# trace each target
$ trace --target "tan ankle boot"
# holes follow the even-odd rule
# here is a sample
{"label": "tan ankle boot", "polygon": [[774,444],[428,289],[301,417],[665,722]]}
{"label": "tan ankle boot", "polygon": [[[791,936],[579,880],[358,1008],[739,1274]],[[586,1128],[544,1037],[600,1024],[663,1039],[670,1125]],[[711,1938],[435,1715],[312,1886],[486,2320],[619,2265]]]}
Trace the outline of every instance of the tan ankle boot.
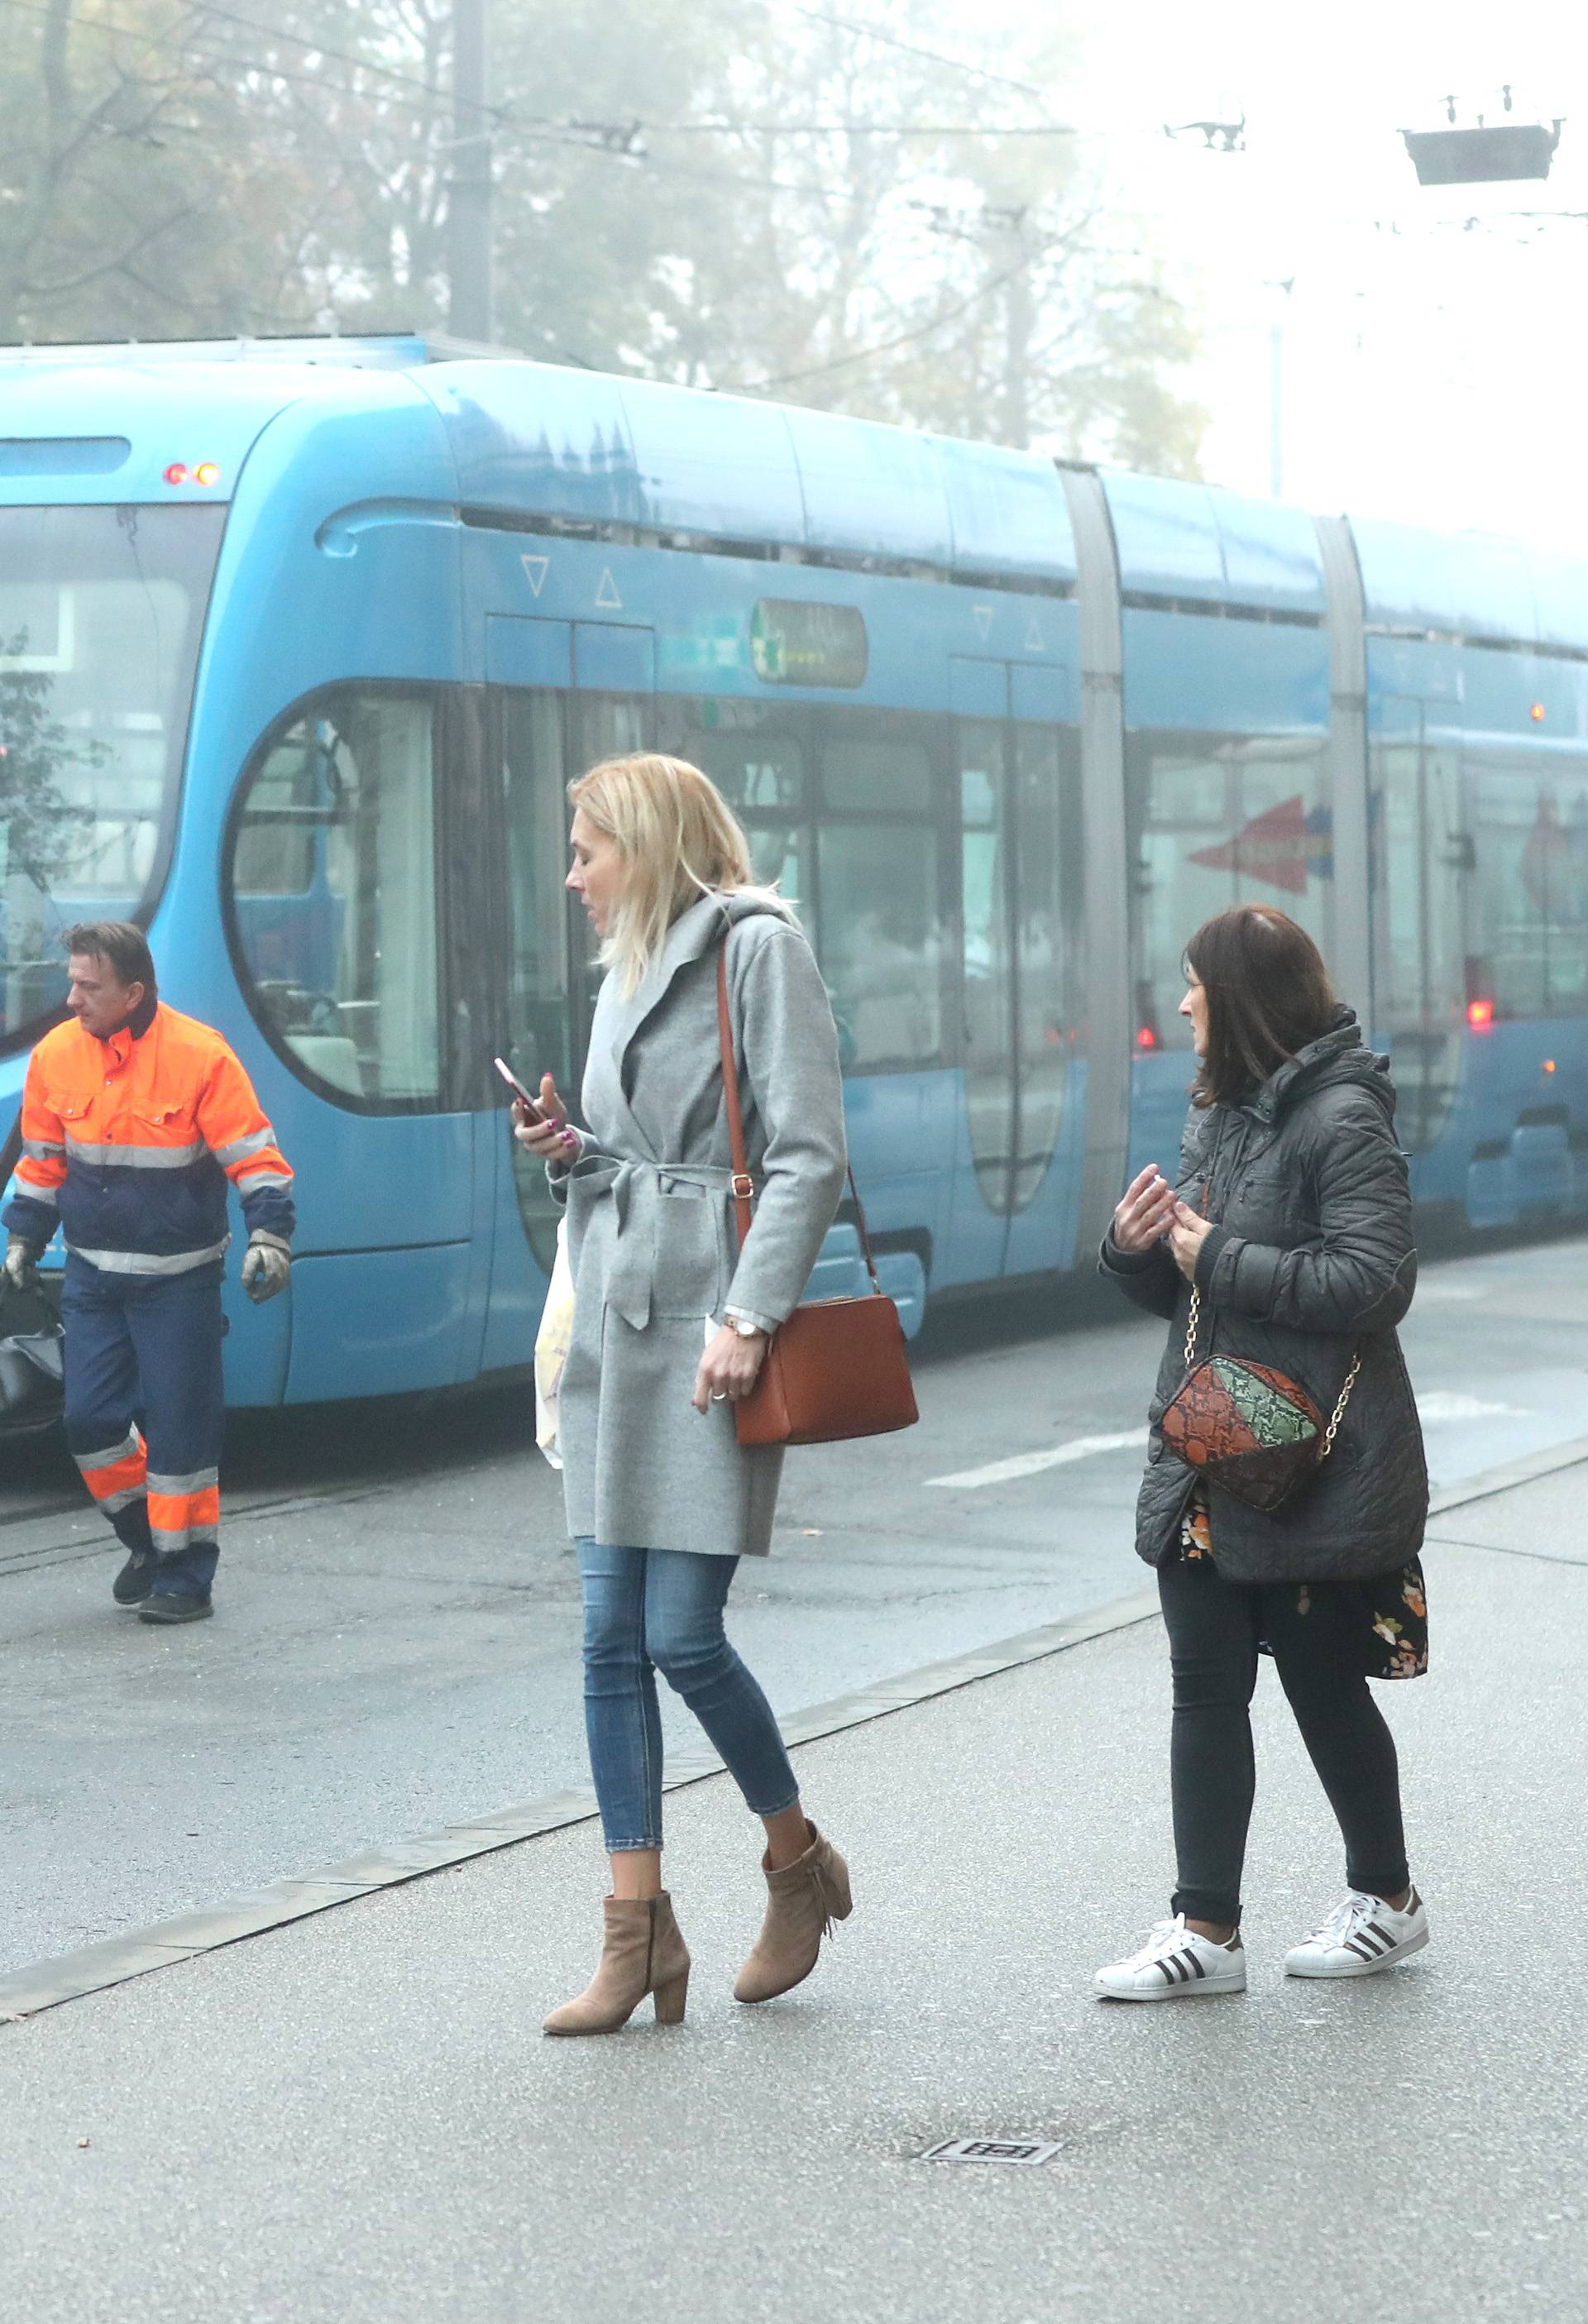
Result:
{"label": "tan ankle boot", "polygon": [[586,1990],[544,2018],[543,2032],[558,2036],[611,2033],[622,2028],[648,1993],[653,1995],[656,2022],[675,2025],[684,2020],[690,1957],[674,1917],[669,1895],[664,1893],[651,1900],[605,1899],[605,1945],[596,1972]]}
{"label": "tan ankle boot", "polygon": [[747,2004],[774,1998],[802,1982],[816,1966],[823,1936],[852,1912],[849,1872],[845,1859],[808,1821],[809,1844],[802,1856],[791,1866],[773,1870],[765,1856],[762,1861],[770,1891],[767,1914],[757,1944],[741,1971],[734,1988],[735,1999]]}

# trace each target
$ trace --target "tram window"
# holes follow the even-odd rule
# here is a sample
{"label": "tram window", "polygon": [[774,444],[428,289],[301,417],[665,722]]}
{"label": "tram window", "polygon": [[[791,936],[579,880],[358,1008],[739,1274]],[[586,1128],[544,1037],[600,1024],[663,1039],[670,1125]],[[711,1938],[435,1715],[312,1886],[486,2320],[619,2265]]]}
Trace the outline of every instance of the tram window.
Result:
{"label": "tram window", "polygon": [[195,660],[225,514],[221,508],[42,507],[0,508],[0,1047],[24,1041],[65,995],[60,930],[81,918],[145,918],[152,903],[162,864],[162,835],[173,827]]}
{"label": "tram window", "polygon": [[1422,1152],[1435,1143],[1451,1111],[1459,1076],[1465,991],[1465,889],[1471,843],[1465,833],[1459,769],[1454,750],[1419,734],[1420,706],[1408,704],[1413,733],[1376,741],[1372,749],[1369,830],[1373,954],[1373,1028],[1389,1042],[1398,1100],[1396,1132],[1409,1152]]}
{"label": "tram window", "polygon": [[720,729],[688,731],[682,738],[679,754],[705,771],[742,820],[759,814],[797,811],[804,803],[806,759],[799,742],[788,735]]}
{"label": "tram window", "polygon": [[1476,873],[1472,974],[1493,1003],[1497,1019],[1588,1015],[1588,771],[1566,765],[1503,766],[1469,761],[1467,792]]}
{"label": "tram window", "polygon": [[838,1026],[842,1057],[846,1072],[936,1059],[942,1045],[941,977],[937,834],[924,825],[823,824],[817,834],[817,871],[821,900],[818,952]]}
{"label": "tram window", "polygon": [[901,712],[829,711],[815,713],[820,740],[822,813],[817,834],[817,952],[838,1024],[842,1059],[846,1072],[936,1062],[942,1052],[945,931],[941,905],[940,832],[935,807],[933,763],[925,730],[934,722]]}
{"label": "tram window", "polygon": [[1131,914],[1134,1042],[1137,1051],[1189,1047],[1189,1027],[1177,1014],[1184,989],[1182,964],[1186,941],[1206,918],[1240,902],[1268,902],[1294,918],[1327,951],[1332,849],[1321,745],[1315,738],[1134,733],[1126,738],[1126,796],[1131,849]]}
{"label": "tram window", "polygon": [[319,805],[320,787],[318,746],[310,737],[300,734],[267,754],[250,793],[248,826],[240,832],[233,860],[233,886],[236,895],[250,897],[306,893],[312,883],[316,856],[316,832],[321,820]]}
{"label": "tram window", "polygon": [[823,790],[828,809],[857,814],[928,811],[932,804],[931,763],[924,744],[909,738],[844,736],[827,741],[823,754]]}
{"label": "tram window", "polygon": [[652,703],[649,696],[577,693],[568,696],[575,721],[577,768],[573,771],[583,771],[605,759],[641,752],[652,747]]}
{"label": "tram window", "polygon": [[[241,977],[260,1022],[287,1060],[335,1101],[373,1112],[435,1110],[440,1084],[432,697],[426,690],[346,687],[324,696],[269,738],[247,778],[234,823],[227,899]],[[281,855],[281,767],[294,762],[313,796],[292,805],[291,829],[312,837],[313,862],[309,882],[300,890],[265,892],[245,884]]]}

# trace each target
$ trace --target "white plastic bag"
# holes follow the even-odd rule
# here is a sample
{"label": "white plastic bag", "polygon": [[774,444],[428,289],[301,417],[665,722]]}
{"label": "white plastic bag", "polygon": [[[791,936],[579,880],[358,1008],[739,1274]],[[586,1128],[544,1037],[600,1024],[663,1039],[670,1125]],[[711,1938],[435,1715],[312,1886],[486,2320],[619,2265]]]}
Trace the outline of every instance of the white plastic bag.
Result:
{"label": "white plastic bag", "polygon": [[567,1221],[559,1222],[555,1259],[534,1349],[536,1435],[538,1446],[555,1470],[563,1466],[558,1443],[560,1382],[571,1338],[575,1304],[574,1282],[567,1253]]}

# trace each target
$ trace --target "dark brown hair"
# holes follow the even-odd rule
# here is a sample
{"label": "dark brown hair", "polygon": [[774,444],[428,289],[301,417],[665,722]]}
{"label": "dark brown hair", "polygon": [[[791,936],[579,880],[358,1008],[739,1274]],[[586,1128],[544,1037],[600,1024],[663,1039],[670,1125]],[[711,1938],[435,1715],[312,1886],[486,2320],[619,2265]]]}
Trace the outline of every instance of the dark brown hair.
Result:
{"label": "dark brown hair", "polygon": [[95,957],[106,963],[125,987],[138,982],[143,985],[147,998],[156,996],[155,969],[144,933],[132,923],[118,921],[78,923],[64,931],[60,941],[69,955]]}
{"label": "dark brown hair", "polygon": [[1331,1028],[1337,1005],[1325,964],[1311,936],[1288,915],[1266,905],[1242,905],[1205,921],[1186,947],[1186,964],[1207,994],[1207,1048],[1193,1087],[1193,1102],[1200,1107],[1232,1102]]}

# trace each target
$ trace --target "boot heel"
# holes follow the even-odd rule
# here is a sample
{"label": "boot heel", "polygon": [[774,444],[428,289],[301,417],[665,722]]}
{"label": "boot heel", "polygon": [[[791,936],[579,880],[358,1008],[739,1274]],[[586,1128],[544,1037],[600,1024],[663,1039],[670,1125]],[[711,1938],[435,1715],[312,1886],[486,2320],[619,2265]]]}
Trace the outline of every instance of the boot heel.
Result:
{"label": "boot heel", "polygon": [[656,1987],[653,1993],[654,2012],[656,2023],[662,2025],[675,2025],[684,2022],[689,1974],[687,1969],[666,1984]]}

